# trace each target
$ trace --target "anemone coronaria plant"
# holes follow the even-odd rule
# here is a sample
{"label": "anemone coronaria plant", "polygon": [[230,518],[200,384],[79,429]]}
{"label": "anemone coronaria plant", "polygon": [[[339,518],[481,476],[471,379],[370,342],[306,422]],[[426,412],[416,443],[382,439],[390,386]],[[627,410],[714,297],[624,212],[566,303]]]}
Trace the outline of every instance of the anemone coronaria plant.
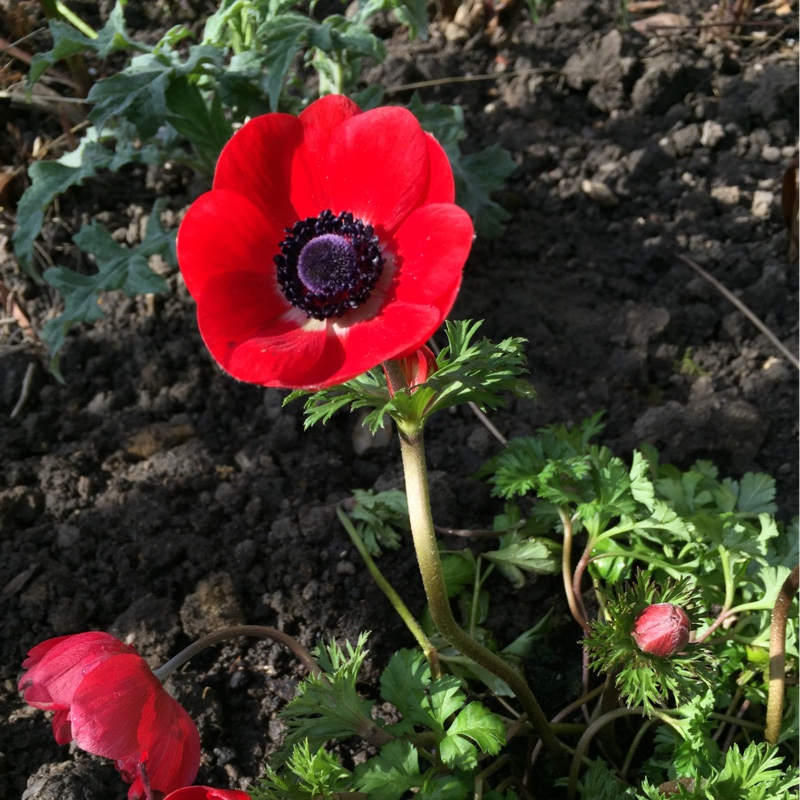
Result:
{"label": "anemone coronaria plant", "polygon": [[214,359],[234,378],[266,386],[301,389],[319,389],[343,383],[390,359],[401,358],[420,348],[440,325],[453,305],[474,232],[469,215],[456,206],[453,174],[444,150],[407,109],[389,106],[364,112],[343,96],[329,96],[313,103],[297,117],[274,112],[249,120],[222,150],[211,190],[195,201],[180,226],[177,244],[179,263],[189,291],[196,301],[200,332]]}

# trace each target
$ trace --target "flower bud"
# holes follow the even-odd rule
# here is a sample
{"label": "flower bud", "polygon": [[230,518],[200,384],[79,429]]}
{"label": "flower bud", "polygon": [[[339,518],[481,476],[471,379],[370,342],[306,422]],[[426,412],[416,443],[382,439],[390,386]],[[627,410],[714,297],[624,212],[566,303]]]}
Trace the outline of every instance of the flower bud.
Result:
{"label": "flower bud", "polygon": [[639,649],[648,654],[664,658],[671,657],[683,649],[689,641],[690,635],[690,619],[682,608],[669,603],[658,603],[646,607],[637,617],[633,625],[632,635]]}
{"label": "flower bud", "polygon": [[387,379],[387,383],[390,396],[394,397],[396,391],[402,388],[408,388],[411,393],[420,385],[426,381],[437,369],[436,357],[427,345],[423,346],[407,356],[396,360],[405,378],[405,386],[397,386],[393,384],[390,375],[384,369]]}

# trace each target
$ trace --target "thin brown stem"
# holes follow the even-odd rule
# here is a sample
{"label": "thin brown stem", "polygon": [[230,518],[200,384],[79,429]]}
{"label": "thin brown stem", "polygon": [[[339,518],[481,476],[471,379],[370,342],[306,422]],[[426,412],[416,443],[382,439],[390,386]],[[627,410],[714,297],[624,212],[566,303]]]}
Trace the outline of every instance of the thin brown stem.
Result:
{"label": "thin brown stem", "polygon": [[721,283],[692,259],[683,255],[678,255],[680,259],[713,287],[753,323],[789,361],[794,367],[800,370],[800,361],[756,315],[746,305]]}
{"label": "thin brown stem", "polygon": [[562,555],[562,576],[566,598],[572,616],[583,629],[585,633],[590,632],[586,613],[580,593],[580,586],[576,587],[571,562],[573,538],[573,532],[572,521],[568,513],[562,508],[558,506],[557,510],[562,523],[564,537]]}
{"label": "thin brown stem", "polygon": [[320,675],[322,671],[307,649],[292,637],[279,630],[267,626],[251,625],[240,625],[225,628],[215,631],[203,637],[190,645],[159,668],[153,672],[161,682],[170,674],[204,649],[223,640],[243,636],[247,636],[272,639],[288,648],[306,668],[311,674]]}

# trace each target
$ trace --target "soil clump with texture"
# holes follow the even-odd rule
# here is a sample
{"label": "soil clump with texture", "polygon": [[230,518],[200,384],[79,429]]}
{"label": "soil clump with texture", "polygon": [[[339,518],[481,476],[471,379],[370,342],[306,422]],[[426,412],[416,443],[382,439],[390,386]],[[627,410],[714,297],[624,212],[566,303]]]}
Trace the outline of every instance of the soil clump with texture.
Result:
{"label": "soil clump with texture", "polygon": [[[420,98],[463,105],[471,151],[497,143],[510,152],[517,167],[496,200],[510,213],[502,236],[476,240],[452,319],[483,318],[486,337],[524,336],[537,402],[515,401],[490,417],[505,437],[528,435],[547,423],[573,422],[605,409],[602,442],[623,458],[643,440],[658,447],[664,460],[686,468],[697,458],[712,459],[724,476],[764,470],[777,478],[779,515],[788,520],[798,512],[797,371],[762,333],[678,256],[684,255],[715,275],[796,354],[798,331],[798,272],[780,206],[782,178],[798,147],[798,48],[787,40],[702,36],[696,27],[650,38],[622,24],[617,3],[561,0],[535,24],[524,14],[486,34],[483,20],[464,14],[434,26],[426,43],[386,24],[388,59],[366,73],[366,82],[395,87],[429,81]],[[356,415],[339,414],[326,426],[303,432],[300,402],[281,407],[285,392],[236,383],[213,364],[197,333],[194,306],[178,274],[169,274],[170,296],[132,300],[110,294],[100,323],[71,332],[61,363],[65,386],[48,375],[40,355],[6,324],[0,331],[0,721],[0,798],[35,800],[122,800],[127,790],[110,763],[55,744],[46,716],[24,704],[16,688],[26,651],[46,638],[98,628],[130,640],[155,667],[193,639],[224,625],[244,623],[277,626],[310,647],[329,637],[354,640],[359,631],[373,631],[363,689],[369,695],[388,652],[414,644],[371,579],[336,517],[336,506],[355,489],[403,488],[396,438],[356,454]],[[283,738],[278,714],[304,673],[286,650],[266,641],[240,639],[210,648],[170,680],[168,687],[198,723],[204,750],[198,783],[240,788],[257,775]],[[79,266],[68,234],[90,219],[100,220],[123,242],[136,243],[155,196],[166,198],[165,225],[175,227],[188,204],[206,188],[184,170],[137,169],[93,180],[65,195],[43,231],[42,244],[59,264]],[[473,475],[501,446],[466,408],[434,418],[425,430],[436,524],[454,528],[488,528],[503,504]],[[549,714],[556,712],[579,688],[579,630],[558,600],[551,635],[528,670]],[[491,626],[505,643],[538,620],[560,591],[559,576],[542,576],[515,592],[498,577],[493,585]],[[0,216],[0,281],[19,290],[38,327],[52,310],[53,296],[21,275],[10,248],[13,208]],[[423,592],[409,540],[401,550],[381,557],[381,567],[418,614]],[[27,138],[58,127],[39,112],[2,104],[0,114]],[[132,0],[125,12],[148,42],[171,24],[200,22],[151,13]],[[29,364],[35,364],[28,399],[12,418]],[[686,6],[692,23],[705,21],[704,9]],[[405,103],[411,89],[386,96]]]}

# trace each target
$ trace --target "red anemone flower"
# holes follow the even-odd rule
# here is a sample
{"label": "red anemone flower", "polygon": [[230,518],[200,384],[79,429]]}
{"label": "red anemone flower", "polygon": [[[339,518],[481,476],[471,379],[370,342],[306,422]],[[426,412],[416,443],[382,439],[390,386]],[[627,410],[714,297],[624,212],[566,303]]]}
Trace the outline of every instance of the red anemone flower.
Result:
{"label": "red anemone flower", "polygon": [[73,739],[86,752],[113,759],[123,778],[131,784],[128,796],[132,800],[146,796],[141,767],[152,790],[167,793],[190,784],[197,774],[200,758],[199,734],[189,715],[164,689],[147,664],[134,648],[105,633],[91,632],[48,640],[34,647],[22,665],[27,671],[20,681],[19,688],[28,703],[37,708],[55,711],[53,726],[56,741],[62,745]]}
{"label": "red anemone flower", "polygon": [[279,113],[265,114],[246,123],[222,150],[211,190],[194,203],[180,226],[177,245],[179,263],[189,291],[196,301],[200,332],[213,357],[234,378],[266,386],[311,389],[328,387],[349,380],[388,359],[401,358],[422,346],[443,321],[454,303],[474,233],[468,214],[454,204],[454,178],[445,152],[408,110],[392,106],[364,112],[343,96],[328,96],[313,103],[297,117]]}
{"label": "red anemone flower", "polygon": [[180,789],[168,795],[164,800],[250,800],[250,796],[246,792],[238,790],[224,790],[206,786],[192,786]]}

